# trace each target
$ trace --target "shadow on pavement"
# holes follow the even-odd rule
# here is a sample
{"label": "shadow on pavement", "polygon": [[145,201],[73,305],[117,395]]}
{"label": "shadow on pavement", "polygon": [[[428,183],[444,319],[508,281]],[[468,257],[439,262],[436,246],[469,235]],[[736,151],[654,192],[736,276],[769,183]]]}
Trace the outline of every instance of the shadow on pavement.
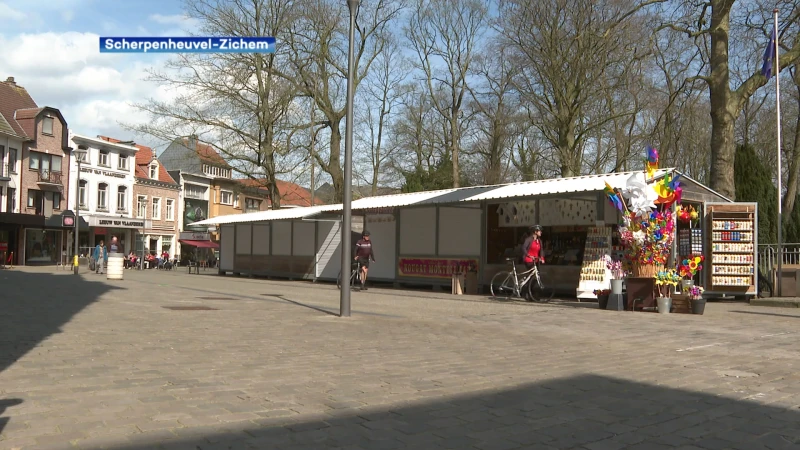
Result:
{"label": "shadow on pavement", "polygon": [[732,310],[728,312],[734,313],[745,314],[758,315],[775,316],[779,317],[796,318],[800,318],[800,315],[783,314],[773,313],[762,312],[748,311]]}
{"label": "shadow on pavement", "polygon": [[[6,408],[18,405],[24,402],[23,400],[14,398],[15,399],[0,399],[0,416],[2,416],[6,409]],[[11,418],[7,417],[0,417],[0,433],[1,433]]]}
{"label": "shadow on pavement", "polygon": [[177,450],[246,449],[308,449],[339,448],[364,449],[521,449],[607,449],[631,448],[654,449],[679,447],[710,449],[721,448],[744,449],[777,448],[796,448],[800,441],[800,415],[796,411],[715,396],[590,375],[527,385],[516,389],[496,390],[379,410],[331,410],[324,420],[294,422],[287,419],[268,419],[270,412],[263,411],[264,419],[245,423],[229,424],[224,431],[213,433],[208,429],[177,429],[169,433],[160,433],[157,440],[149,440],[143,435],[130,437],[130,444],[105,447],[118,450],[161,449]]}

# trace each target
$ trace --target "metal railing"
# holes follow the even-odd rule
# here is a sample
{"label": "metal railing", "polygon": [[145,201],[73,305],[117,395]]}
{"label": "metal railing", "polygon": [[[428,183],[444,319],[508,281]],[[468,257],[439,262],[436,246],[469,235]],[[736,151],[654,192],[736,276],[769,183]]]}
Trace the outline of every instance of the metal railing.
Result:
{"label": "metal railing", "polygon": [[38,182],[54,184],[62,184],[62,173],[49,170],[40,170],[38,173]]}
{"label": "metal railing", "polygon": [[[778,250],[776,244],[758,244],[758,270],[769,277],[772,271],[777,268],[778,258]],[[800,265],[800,243],[787,243],[782,245],[782,257],[781,259],[782,265]]]}

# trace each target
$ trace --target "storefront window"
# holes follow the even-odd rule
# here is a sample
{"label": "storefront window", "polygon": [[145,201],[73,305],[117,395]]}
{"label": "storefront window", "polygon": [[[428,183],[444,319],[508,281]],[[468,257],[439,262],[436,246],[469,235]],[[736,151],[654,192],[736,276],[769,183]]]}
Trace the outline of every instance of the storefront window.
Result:
{"label": "storefront window", "polygon": [[[587,226],[543,226],[543,238],[545,256],[548,265],[569,265],[580,266],[587,234]],[[501,205],[489,205],[487,220],[487,264],[505,264],[505,259],[509,257],[517,258],[520,253],[522,245],[527,236],[528,230],[532,224],[521,226],[501,226],[501,214],[497,214]]]}
{"label": "storefront window", "polygon": [[42,230],[28,229],[26,232],[25,247],[26,264],[54,264],[59,262],[61,250],[61,232],[54,230]]}

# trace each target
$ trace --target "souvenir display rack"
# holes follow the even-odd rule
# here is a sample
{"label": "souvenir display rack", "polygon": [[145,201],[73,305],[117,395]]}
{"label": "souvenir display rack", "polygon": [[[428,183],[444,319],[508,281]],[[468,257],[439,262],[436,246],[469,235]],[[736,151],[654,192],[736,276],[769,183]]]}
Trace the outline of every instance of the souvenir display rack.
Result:
{"label": "souvenir display rack", "polygon": [[707,294],[736,295],[753,296],[757,291],[757,203],[706,203],[707,245],[710,255],[706,259]]}
{"label": "souvenir display rack", "polygon": [[596,226],[588,228],[584,249],[579,284],[576,295],[578,299],[595,299],[597,298],[593,291],[597,289],[610,289],[611,272],[606,265],[605,255],[611,255],[612,247],[612,226]]}

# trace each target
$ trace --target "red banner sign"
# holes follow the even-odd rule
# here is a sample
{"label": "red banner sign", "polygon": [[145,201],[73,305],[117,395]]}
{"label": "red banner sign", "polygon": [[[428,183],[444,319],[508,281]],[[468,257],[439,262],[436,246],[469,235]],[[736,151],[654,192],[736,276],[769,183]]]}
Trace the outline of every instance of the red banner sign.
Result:
{"label": "red banner sign", "polygon": [[399,276],[410,277],[435,278],[451,278],[452,274],[471,271],[477,271],[478,265],[478,259],[442,258],[399,258],[398,271]]}
{"label": "red banner sign", "polygon": [[0,242],[0,252],[7,252],[8,250],[8,243],[6,242]]}

